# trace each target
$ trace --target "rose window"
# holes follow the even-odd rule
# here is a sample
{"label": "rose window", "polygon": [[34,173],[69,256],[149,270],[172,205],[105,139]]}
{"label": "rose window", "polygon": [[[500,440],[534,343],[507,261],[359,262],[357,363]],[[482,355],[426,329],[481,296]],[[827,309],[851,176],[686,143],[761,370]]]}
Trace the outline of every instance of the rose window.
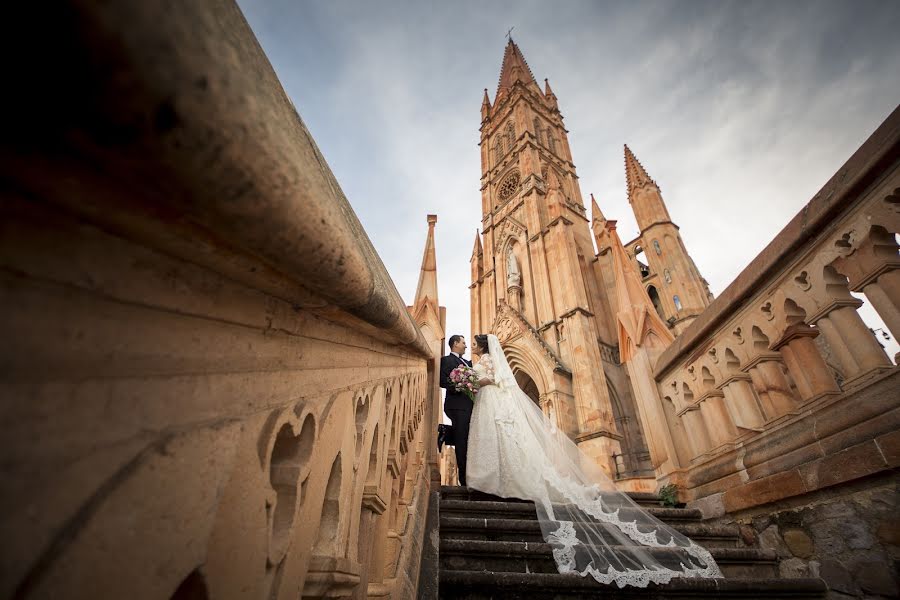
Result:
{"label": "rose window", "polygon": [[503,179],[498,188],[498,196],[501,201],[505,201],[510,199],[518,192],[520,185],[520,176],[518,171],[513,171]]}

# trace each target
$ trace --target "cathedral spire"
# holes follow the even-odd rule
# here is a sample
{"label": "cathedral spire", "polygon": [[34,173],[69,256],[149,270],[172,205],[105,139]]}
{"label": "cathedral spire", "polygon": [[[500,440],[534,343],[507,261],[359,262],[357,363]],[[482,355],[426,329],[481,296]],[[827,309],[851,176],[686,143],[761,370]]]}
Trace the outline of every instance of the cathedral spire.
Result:
{"label": "cathedral spire", "polygon": [[647,185],[657,186],[655,182],[649,175],[627,145],[624,146],[625,162],[626,180],[628,191],[629,201],[633,201],[634,191]]}
{"label": "cathedral spire", "polygon": [[437,220],[437,215],[427,215],[428,231],[418,284],[414,302],[414,306],[417,306],[427,298],[431,300],[435,306],[439,306],[438,297],[435,248],[434,237],[434,227]]}
{"label": "cathedral spire", "polygon": [[557,98],[551,88],[549,82],[550,81],[545,77],[545,84],[544,95],[546,103],[552,108],[556,109],[558,106]]}
{"label": "cathedral spire", "polygon": [[483,251],[480,238],[480,234],[476,228],[476,233],[474,245],[472,255],[473,258],[483,256]]}
{"label": "cathedral spire", "polygon": [[470,260],[471,266],[471,275],[473,284],[481,279],[484,270],[483,266],[484,262],[482,246],[479,231],[476,229],[475,242]]}
{"label": "cathedral spire", "polygon": [[609,234],[607,230],[607,221],[594,197],[593,193],[590,193],[592,206],[591,221],[591,228],[594,235],[597,246],[597,251],[603,254],[610,245],[609,238]]}
{"label": "cathedral spire", "polygon": [[490,116],[492,106],[488,94],[488,89],[484,87],[484,94],[483,101],[481,109],[482,119],[483,123]]}
{"label": "cathedral spire", "polygon": [[515,42],[510,38],[504,53],[495,101],[498,99],[502,92],[508,92],[512,87],[516,81],[521,81],[526,84],[532,84],[537,88],[537,83],[524,57]]}
{"label": "cathedral spire", "polygon": [[598,205],[594,197],[593,193],[590,194],[592,206],[592,222],[605,222],[606,219]]}

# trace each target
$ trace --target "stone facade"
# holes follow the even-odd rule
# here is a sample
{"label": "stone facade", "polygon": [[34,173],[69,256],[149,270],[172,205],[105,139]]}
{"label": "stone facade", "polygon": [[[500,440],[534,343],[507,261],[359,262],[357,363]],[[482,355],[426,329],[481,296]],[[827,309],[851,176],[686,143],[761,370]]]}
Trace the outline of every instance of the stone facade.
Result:
{"label": "stone facade", "polygon": [[[546,81],[543,91],[537,84],[518,46],[511,39],[505,49],[498,86],[492,103],[486,89],[481,111],[482,233],[476,236],[472,257],[471,313],[472,333],[495,333],[501,339],[522,388],[608,473],[625,489],[640,490],[655,487],[654,467],[627,370],[619,364],[613,262],[607,246],[595,253],[594,238],[605,219],[594,202],[592,220],[587,216],[557,98]],[[655,311],[679,332],[709,303],[709,293],[668,214],[658,187],[626,146],[625,163],[630,199],[641,228],[641,237],[628,243],[629,260],[644,273],[644,285],[654,299]],[[646,264],[640,262],[641,247],[653,249]]]}

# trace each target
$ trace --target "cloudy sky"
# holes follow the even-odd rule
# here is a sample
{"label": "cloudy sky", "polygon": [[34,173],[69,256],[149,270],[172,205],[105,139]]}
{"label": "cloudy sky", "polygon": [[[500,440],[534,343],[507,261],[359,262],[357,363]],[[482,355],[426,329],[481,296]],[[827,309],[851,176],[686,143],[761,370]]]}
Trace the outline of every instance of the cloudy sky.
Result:
{"label": "cloudy sky", "polygon": [[[538,81],[549,78],[564,116],[584,198],[593,192],[607,218],[618,219],[623,241],[638,233],[626,195],[622,148],[626,142],[658,183],[688,249],[715,294],[719,294],[860,145],[900,102],[900,2],[889,0],[757,2],[692,1],[634,2],[451,2],[431,0],[409,2],[240,0],[240,5],[285,88],[312,133],[407,303],[414,297],[429,212],[438,214],[436,234],[440,300],[448,308],[448,333],[469,334],[469,259],[480,217],[479,111],[485,86],[493,98],[509,27]],[[872,326],[880,326],[872,310],[864,313]]]}

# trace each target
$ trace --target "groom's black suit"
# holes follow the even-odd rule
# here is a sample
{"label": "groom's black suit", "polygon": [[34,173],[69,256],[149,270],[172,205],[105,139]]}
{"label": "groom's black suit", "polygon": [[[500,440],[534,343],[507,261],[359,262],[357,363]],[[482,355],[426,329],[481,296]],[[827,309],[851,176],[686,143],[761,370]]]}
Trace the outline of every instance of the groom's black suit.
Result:
{"label": "groom's black suit", "polygon": [[450,373],[457,367],[464,364],[471,367],[470,362],[454,354],[450,354],[441,358],[440,381],[440,386],[447,390],[444,405],[444,412],[451,420],[454,428],[455,452],[457,461],[460,485],[466,486],[467,445],[469,432],[469,428],[473,407],[473,402],[466,394],[456,391],[453,384],[449,378]]}

